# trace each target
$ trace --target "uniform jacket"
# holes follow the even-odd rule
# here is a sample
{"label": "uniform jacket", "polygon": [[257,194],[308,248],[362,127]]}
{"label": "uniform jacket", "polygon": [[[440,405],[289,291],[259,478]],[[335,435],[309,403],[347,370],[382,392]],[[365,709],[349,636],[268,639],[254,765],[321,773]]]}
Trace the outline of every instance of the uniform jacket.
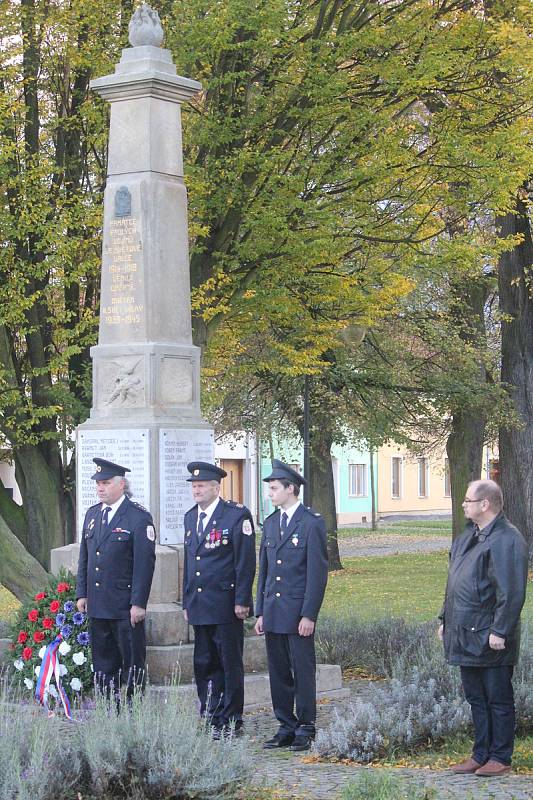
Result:
{"label": "uniform jacket", "polygon": [[191,508],[185,515],[183,594],[183,607],[188,613],[188,622],[193,625],[204,625],[230,623],[237,620],[234,611],[235,605],[248,606],[253,614],[252,587],[256,568],[255,536],[252,518],[249,510],[240,504],[220,499],[201,539],[197,537],[198,505]]}
{"label": "uniform jacket", "polygon": [[300,504],[289,521],[287,531],[280,540],[280,509],[265,519],[259,559],[259,573],[256,608],[256,616],[263,616],[264,631],[275,633],[297,633],[300,620],[303,616],[316,621],[323,599],[327,581],[328,563],[325,521],[322,517],[311,509]]}
{"label": "uniform jacket", "polygon": [[[520,636],[519,619],[525,598],[528,563],[527,545],[522,535],[501,513],[488,527],[487,534],[481,533],[478,542],[474,537],[474,529],[471,523],[454,542],[451,550],[447,585],[444,605],[440,616],[444,626],[444,649],[449,664],[483,667],[515,664],[518,657]],[[488,643],[490,632],[505,638],[505,650],[491,650]]]}
{"label": "uniform jacket", "polygon": [[78,567],[76,597],[87,597],[87,609],[89,617],[107,619],[129,618],[131,605],[147,608],[155,562],[155,536],[152,517],[147,510],[125,497],[106,528],[101,529],[102,502],[92,506],[87,512],[84,520]]}

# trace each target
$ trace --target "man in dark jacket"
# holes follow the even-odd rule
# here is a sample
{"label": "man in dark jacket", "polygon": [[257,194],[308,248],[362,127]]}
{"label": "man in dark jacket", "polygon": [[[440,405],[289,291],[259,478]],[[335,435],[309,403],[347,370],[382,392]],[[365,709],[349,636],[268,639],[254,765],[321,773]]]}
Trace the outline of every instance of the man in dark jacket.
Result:
{"label": "man in dark jacket", "polygon": [[112,683],[117,689],[121,681],[126,683],[128,697],[133,693],[135,685],[144,685],[146,653],[146,646],[144,622],[155,562],[155,531],[150,513],[127,497],[126,468],[103,459],[95,458],[96,472],[92,475],[100,502],[88,509],[84,521],[80,549],[76,589],[78,610],[88,614],[94,670],[107,688]]}
{"label": "man in dark jacket", "polygon": [[515,713],[512,680],[513,668],[518,659],[520,635],[519,618],[525,599],[528,563],[527,545],[522,535],[503,515],[503,499],[500,487],[493,481],[484,480],[470,483],[463,504],[464,513],[469,521],[465,531],[452,544],[445,600],[440,617],[439,635],[443,641],[446,659],[450,664],[460,666],[464,694],[471,707],[475,736],[472,757],[453,766],[452,771],[459,774],[474,774],[481,777],[500,776],[510,771],[514,741]]}
{"label": "man in dark jacket", "polygon": [[219,497],[221,479],[228,474],[218,466],[205,462],[190,462],[188,467],[193,496],[197,504],[185,514],[183,597],[183,610],[185,618],[194,628],[194,671],[201,713],[210,719],[215,739],[226,734],[232,726],[237,733],[241,730],[244,699],[244,678],[243,655],[244,634],[243,621],[253,614],[252,591],[256,563],[254,527],[250,512],[245,506]]}
{"label": "man in dark jacket", "polygon": [[299,473],[279,460],[272,460],[272,472],[265,480],[269,485],[269,495],[277,510],[265,519],[259,559],[259,573],[256,610],[257,619],[255,630],[260,635],[265,632],[271,694],[274,713],[279,723],[278,732],[263,745],[267,749],[287,747],[296,752],[308,750],[315,735],[316,707],[316,663],[314,638],[315,624],[323,599],[327,581],[328,565],[325,522],[319,514],[304,506],[298,498],[300,486],[306,482]]}

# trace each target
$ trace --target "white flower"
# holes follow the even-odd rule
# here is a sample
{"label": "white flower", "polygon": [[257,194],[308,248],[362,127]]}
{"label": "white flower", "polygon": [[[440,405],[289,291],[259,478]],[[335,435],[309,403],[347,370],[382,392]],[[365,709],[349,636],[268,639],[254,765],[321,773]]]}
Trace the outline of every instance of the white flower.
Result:
{"label": "white flower", "polygon": [[58,649],[60,654],[64,656],[69,654],[71,650],[71,646],[66,642],[62,641]]}
{"label": "white flower", "polygon": [[24,678],[24,683],[27,688],[31,690],[31,688],[32,690],[34,685],[33,681],[28,678]]}
{"label": "white flower", "polygon": [[35,666],[34,671],[36,676],[39,677],[41,669],[41,668],[40,664],[39,666]]}
{"label": "white flower", "polygon": [[52,697],[56,698],[58,697],[58,693],[56,688],[53,684],[49,684],[48,688],[47,689],[47,693],[51,695]]}
{"label": "white flower", "polygon": [[24,667],[24,663],[21,659],[17,659],[14,663],[14,667],[19,671],[21,671],[23,668]]}
{"label": "white flower", "polygon": [[75,677],[70,681],[70,685],[73,690],[76,691],[80,691],[82,687],[82,685],[80,679]]}
{"label": "white flower", "polygon": [[38,654],[39,658],[43,659],[47,648],[45,647],[47,646],[42,646]]}
{"label": "white flower", "polygon": [[68,670],[64,664],[60,664],[59,667],[59,671],[60,677],[62,677],[68,674]]}
{"label": "white flower", "polygon": [[72,656],[72,659],[76,665],[80,666],[84,664],[87,660],[87,659],[83,652],[79,651]]}

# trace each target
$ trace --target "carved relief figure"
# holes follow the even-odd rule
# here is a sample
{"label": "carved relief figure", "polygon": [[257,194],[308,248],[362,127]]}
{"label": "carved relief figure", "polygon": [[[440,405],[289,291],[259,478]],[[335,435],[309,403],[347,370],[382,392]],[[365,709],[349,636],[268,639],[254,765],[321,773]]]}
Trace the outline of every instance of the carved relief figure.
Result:
{"label": "carved relief figure", "polygon": [[[140,358],[131,365],[123,365],[119,367],[115,380],[115,385],[104,405],[125,406],[132,406],[139,405],[143,398],[143,382],[141,373],[142,367]],[[141,369],[138,369],[140,365]]]}

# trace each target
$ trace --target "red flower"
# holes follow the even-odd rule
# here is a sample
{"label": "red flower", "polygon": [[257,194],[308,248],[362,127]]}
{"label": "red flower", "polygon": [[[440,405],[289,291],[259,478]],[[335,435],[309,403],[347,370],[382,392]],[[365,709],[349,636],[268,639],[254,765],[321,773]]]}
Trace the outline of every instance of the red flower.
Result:
{"label": "red flower", "polygon": [[33,609],[28,612],[27,616],[28,620],[32,622],[36,622],[39,616],[39,613],[37,609]]}
{"label": "red flower", "polygon": [[24,631],[20,631],[18,636],[17,641],[19,644],[23,644],[27,641],[28,637],[28,633]]}
{"label": "red flower", "polygon": [[39,592],[41,593],[36,594],[34,598],[37,601],[44,599],[46,596],[47,595],[43,592]]}
{"label": "red flower", "polygon": [[48,630],[52,628],[54,624],[54,620],[53,620],[49,617],[45,617],[42,622],[43,628],[48,629]]}
{"label": "red flower", "polygon": [[22,658],[27,661],[31,659],[33,651],[31,647],[27,647],[23,649],[22,654]]}
{"label": "red flower", "polygon": [[57,600],[53,600],[50,604],[50,610],[53,614],[54,613],[58,612],[60,607],[60,602]]}
{"label": "red flower", "polygon": [[33,634],[33,639],[35,643],[39,643],[43,641],[45,637],[45,633],[42,631],[35,631]]}
{"label": "red flower", "polygon": [[70,587],[71,586],[67,583],[62,582],[58,584],[56,588],[59,593],[63,593],[69,591]]}

